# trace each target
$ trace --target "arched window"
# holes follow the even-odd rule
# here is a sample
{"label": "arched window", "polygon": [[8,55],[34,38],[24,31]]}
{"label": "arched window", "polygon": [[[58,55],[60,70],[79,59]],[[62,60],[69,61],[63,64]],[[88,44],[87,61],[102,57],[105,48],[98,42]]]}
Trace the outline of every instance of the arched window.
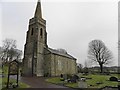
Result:
{"label": "arched window", "polygon": [[31,34],[32,36],[33,34],[33,29],[32,27]]}
{"label": "arched window", "polygon": [[42,27],[40,30],[41,39],[42,38],[43,32]]}

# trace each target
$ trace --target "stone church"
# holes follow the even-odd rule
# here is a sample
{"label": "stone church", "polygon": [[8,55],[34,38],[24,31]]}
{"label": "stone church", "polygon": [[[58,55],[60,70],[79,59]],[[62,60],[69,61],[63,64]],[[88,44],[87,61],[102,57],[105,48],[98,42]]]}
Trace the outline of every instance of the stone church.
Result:
{"label": "stone church", "polygon": [[34,17],[29,20],[29,24],[26,38],[26,42],[24,46],[24,50],[23,67],[22,72],[23,76],[60,76],[62,74],[76,74],[77,70],[76,71],[77,67],[76,58],[75,58],[66,52],[65,50],[61,49],[60,50],[49,48],[47,44],[47,40],[46,23],[46,19],[45,21],[42,17],[41,4],[40,0],[39,2],[38,0],[36,10],[34,16]]}

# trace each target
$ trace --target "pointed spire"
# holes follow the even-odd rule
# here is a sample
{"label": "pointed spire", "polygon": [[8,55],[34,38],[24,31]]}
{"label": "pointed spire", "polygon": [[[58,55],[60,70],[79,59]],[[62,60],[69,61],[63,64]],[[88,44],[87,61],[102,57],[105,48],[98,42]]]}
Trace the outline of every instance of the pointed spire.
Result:
{"label": "pointed spire", "polygon": [[42,1],[38,0],[36,10],[34,16],[34,17],[41,18],[42,18],[42,13],[41,6],[41,2]]}

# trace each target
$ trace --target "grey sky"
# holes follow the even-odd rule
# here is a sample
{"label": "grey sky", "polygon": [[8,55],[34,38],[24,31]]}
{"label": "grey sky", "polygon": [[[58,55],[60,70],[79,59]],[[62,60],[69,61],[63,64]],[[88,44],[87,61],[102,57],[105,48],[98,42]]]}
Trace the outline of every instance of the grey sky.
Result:
{"label": "grey sky", "polygon": [[[107,0],[105,0],[101,2],[99,0],[99,2],[92,0],[87,1],[87,0],[84,2],[81,0],[81,2],[42,2],[42,10],[43,18],[47,21],[46,28],[48,35],[48,46],[55,49],[60,48],[66,49],[68,53],[69,53],[78,59],[77,63],[78,62],[84,64],[84,62],[87,58],[88,43],[92,40],[97,39],[98,39],[102,40],[109,49],[113,52],[114,58],[115,61],[113,65],[117,65],[118,57],[117,53],[118,49],[117,47],[118,37],[118,10],[117,1],[115,2]],[[33,17],[35,10],[36,6],[36,2],[14,2],[15,0],[12,2],[2,2],[2,30],[2,40],[6,38],[12,38],[17,40],[17,45],[19,49],[24,50],[24,46],[26,37],[26,32],[28,29],[28,23],[29,19]],[[1,46],[1,41],[0,44]]]}

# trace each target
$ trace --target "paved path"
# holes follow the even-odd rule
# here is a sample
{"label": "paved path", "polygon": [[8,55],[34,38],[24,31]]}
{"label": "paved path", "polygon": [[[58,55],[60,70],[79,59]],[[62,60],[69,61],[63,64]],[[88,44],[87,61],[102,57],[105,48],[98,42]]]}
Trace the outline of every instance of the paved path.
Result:
{"label": "paved path", "polygon": [[[49,83],[45,82],[45,78],[43,77],[21,77],[21,81],[31,86],[31,88],[68,88],[68,87],[61,86]],[[76,90],[74,89],[70,88],[68,89],[71,90]]]}

